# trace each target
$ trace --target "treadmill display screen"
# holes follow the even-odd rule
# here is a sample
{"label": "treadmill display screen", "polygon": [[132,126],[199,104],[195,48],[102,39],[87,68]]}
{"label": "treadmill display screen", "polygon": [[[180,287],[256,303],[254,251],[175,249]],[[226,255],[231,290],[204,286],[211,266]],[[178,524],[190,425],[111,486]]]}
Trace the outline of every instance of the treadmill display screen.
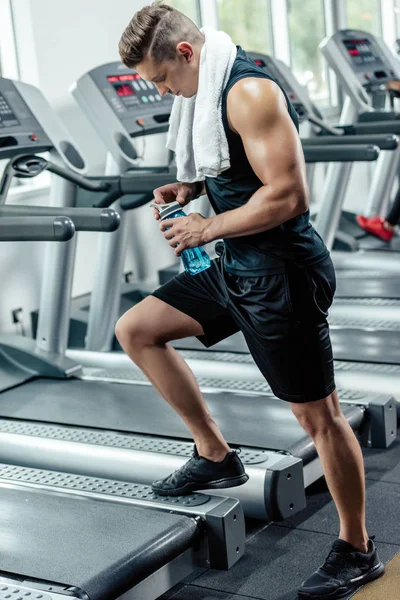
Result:
{"label": "treadmill display screen", "polygon": [[130,96],[134,95],[135,93],[132,87],[128,84],[116,84],[118,85],[114,85],[114,87],[118,95],[119,96],[123,97]]}
{"label": "treadmill display screen", "polygon": [[[145,84],[138,73],[127,73],[125,74],[107,76],[107,80],[114,90],[119,99],[127,110],[137,107],[139,101],[138,94],[142,92],[142,89]],[[118,100],[112,100],[112,104]],[[116,103],[115,108],[118,107]]]}
{"label": "treadmill display screen", "polygon": [[13,111],[4,96],[0,92],[0,128],[9,127],[15,126],[20,124]]}
{"label": "treadmill display screen", "polygon": [[375,55],[372,49],[370,40],[366,39],[348,39],[344,40],[344,44],[351,59],[354,65],[369,65],[379,60],[379,56]]}

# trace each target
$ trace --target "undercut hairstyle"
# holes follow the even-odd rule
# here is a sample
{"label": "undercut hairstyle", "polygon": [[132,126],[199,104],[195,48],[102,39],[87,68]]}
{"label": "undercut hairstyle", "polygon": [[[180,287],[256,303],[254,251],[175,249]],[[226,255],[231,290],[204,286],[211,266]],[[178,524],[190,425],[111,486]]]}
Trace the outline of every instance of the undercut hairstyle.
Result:
{"label": "undercut hairstyle", "polygon": [[164,60],[173,60],[176,55],[176,47],[182,40],[194,45],[203,41],[202,34],[196,25],[184,14],[170,6],[159,2],[155,2],[135,13],[122,35],[119,44],[119,52],[122,62],[128,67],[133,69],[148,56],[158,63]]}

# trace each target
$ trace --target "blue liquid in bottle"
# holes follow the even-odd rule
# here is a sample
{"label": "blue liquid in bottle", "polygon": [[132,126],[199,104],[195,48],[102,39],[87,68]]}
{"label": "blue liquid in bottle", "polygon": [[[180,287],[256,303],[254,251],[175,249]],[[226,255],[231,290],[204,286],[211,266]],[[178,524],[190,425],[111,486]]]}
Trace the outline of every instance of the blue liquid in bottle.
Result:
{"label": "blue liquid in bottle", "polygon": [[[183,250],[180,255],[185,269],[191,276],[195,275],[207,269],[211,266],[211,262],[209,256],[202,246]],[[154,207],[158,209],[162,220],[183,217],[187,214],[182,210],[181,206],[178,202],[174,202],[164,205],[150,204]]]}

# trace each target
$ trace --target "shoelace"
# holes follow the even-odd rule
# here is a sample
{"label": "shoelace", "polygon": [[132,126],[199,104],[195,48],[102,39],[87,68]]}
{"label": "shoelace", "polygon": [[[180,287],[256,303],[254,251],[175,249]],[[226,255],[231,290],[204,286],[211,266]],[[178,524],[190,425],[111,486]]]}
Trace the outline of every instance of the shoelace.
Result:
{"label": "shoelace", "polygon": [[191,459],[188,461],[178,469],[173,472],[168,478],[169,479],[171,479],[177,475],[182,474],[183,476],[186,472],[193,459],[199,458],[194,454],[196,453],[193,453]]}
{"label": "shoelace", "polygon": [[322,568],[325,571],[331,574],[336,574],[344,564],[350,553],[349,551],[337,550],[334,547],[329,553]]}

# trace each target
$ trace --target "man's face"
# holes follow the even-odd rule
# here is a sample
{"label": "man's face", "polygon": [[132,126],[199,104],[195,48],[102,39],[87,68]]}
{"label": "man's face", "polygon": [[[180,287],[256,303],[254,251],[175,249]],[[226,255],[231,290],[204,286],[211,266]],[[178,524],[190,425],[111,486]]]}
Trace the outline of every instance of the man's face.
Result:
{"label": "man's face", "polygon": [[147,57],[135,67],[137,71],[143,79],[154,82],[161,96],[170,93],[174,95],[181,95],[187,98],[194,96],[197,92],[198,86],[198,60],[192,46],[187,42],[181,42],[177,47],[176,57],[171,60],[166,60],[159,63],[155,62],[151,57]]}

